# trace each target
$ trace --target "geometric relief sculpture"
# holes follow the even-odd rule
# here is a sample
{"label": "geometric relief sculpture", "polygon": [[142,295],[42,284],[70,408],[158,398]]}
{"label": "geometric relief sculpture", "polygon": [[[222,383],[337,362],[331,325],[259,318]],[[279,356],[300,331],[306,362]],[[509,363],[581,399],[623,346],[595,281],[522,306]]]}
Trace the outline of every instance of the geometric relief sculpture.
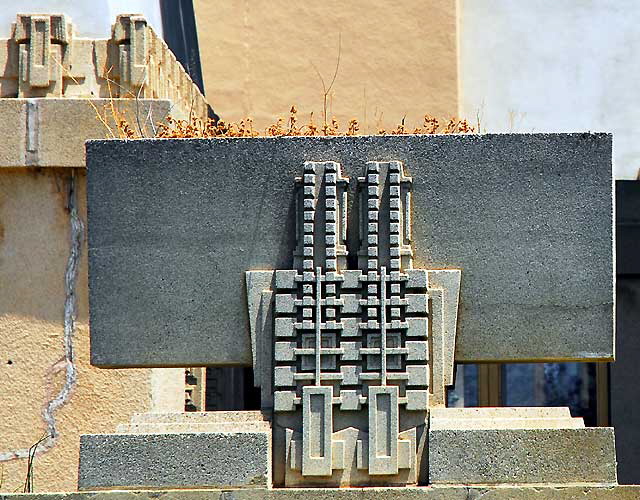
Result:
{"label": "geometric relief sculpture", "polygon": [[[425,270],[412,268],[411,225],[411,178],[406,175],[401,161],[367,162],[364,176],[358,179],[356,191],[359,214],[357,228],[347,228],[348,180],[342,176],[339,162],[305,162],[303,176],[296,179],[297,206],[296,225],[297,239],[293,270],[247,271],[246,278],[256,384],[261,387],[262,405],[274,411],[274,438],[280,433],[284,439],[274,439],[275,463],[285,463],[284,470],[274,472],[274,483],[287,486],[334,485],[417,484],[425,442],[427,409],[445,404],[445,386],[453,384],[453,363],[460,277],[460,270]],[[347,269],[347,231],[358,231],[357,269]]]}

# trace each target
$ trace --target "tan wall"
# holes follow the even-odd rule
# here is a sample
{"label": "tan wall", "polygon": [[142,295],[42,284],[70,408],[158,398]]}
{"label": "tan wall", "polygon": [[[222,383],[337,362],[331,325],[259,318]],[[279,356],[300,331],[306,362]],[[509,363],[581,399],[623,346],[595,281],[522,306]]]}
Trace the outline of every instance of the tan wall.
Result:
{"label": "tan wall", "polygon": [[[64,383],[65,367],[63,357],[64,276],[70,249],[69,233],[70,229],[69,214],[66,208],[66,184],[72,169],[22,169],[0,170],[0,316],[0,456],[16,449],[28,448],[42,436],[46,428],[42,418],[42,409],[60,390]],[[77,383],[67,404],[55,414],[60,437],[53,449],[35,458],[35,491],[53,491],[76,490],[79,435],[85,433],[113,432],[117,424],[127,422],[132,413],[150,410],[180,410],[184,392],[184,370],[102,370],[89,366],[87,263],[85,242],[77,280],[78,318],[74,344],[78,374]],[[0,461],[1,492],[22,491],[27,469],[27,460]],[[83,169],[76,169],[81,218],[86,221],[86,179]]]}
{"label": "tan wall", "polygon": [[401,0],[394,2],[363,0],[348,2],[334,0],[314,2],[228,0],[224,1],[194,0],[206,95],[216,112],[225,120],[238,120],[250,115],[261,129],[279,116],[286,117],[292,104],[298,106],[300,119],[307,121],[309,111],[315,111],[316,125],[322,122],[323,89],[312,62],[329,85],[336,67],[339,37],[341,37],[341,54],[338,74],[331,93],[330,108],[344,129],[350,118],[358,118],[362,131],[375,132],[378,127],[394,128],[406,114],[407,126],[420,125],[425,112],[440,117],[451,117],[457,114],[458,89],[455,0]]}
{"label": "tan wall", "polygon": [[[27,450],[50,430],[43,417],[43,410],[65,390],[66,363],[64,342],[65,274],[71,248],[69,212],[67,208],[69,176],[75,171],[80,217],[86,222],[86,188],[84,140],[119,136],[115,121],[122,112],[133,129],[161,121],[171,108],[175,116],[206,115],[206,104],[162,40],[139,19],[120,18],[116,21],[118,41],[135,38],[137,46],[146,46],[143,69],[127,59],[126,54],[107,50],[107,40],[75,39],[60,17],[49,18],[56,42],[51,45],[50,87],[42,87],[42,82],[30,80],[32,74],[24,64],[45,58],[46,44],[28,44],[25,38],[30,19],[18,17],[15,40],[0,39],[0,135],[3,139],[0,145],[0,492],[22,491],[27,471]],[[78,300],[78,317],[73,338],[75,355],[73,361],[77,375],[63,405],[55,412],[57,440],[44,440],[34,461],[34,491],[76,491],[80,434],[113,432],[118,424],[127,423],[134,412],[184,410],[184,369],[103,370],[90,367],[89,343],[87,262],[85,237],[75,287]],[[122,93],[130,91],[144,99],[115,99],[105,86],[107,74],[124,85]],[[21,42],[21,50],[33,50],[30,57],[18,57],[15,42]],[[62,37],[68,57],[59,62],[60,41],[56,37]],[[103,96],[107,99],[77,99],[72,96]],[[146,75],[146,83],[137,91]]]}

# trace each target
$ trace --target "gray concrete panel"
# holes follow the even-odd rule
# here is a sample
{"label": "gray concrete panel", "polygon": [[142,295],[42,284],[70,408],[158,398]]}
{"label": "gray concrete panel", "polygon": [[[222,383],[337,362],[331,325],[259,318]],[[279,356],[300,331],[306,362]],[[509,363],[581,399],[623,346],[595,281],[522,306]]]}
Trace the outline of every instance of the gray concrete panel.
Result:
{"label": "gray concrete panel", "polygon": [[[414,265],[419,268],[461,268],[462,276],[456,355],[456,361],[508,361],[612,358],[613,351],[611,138],[608,134],[563,134],[231,139],[192,140],[94,141],[87,144],[89,245],[92,363],[99,366],[191,366],[213,364],[251,365],[252,359],[245,295],[245,270],[292,269],[295,240],[294,178],[299,175],[305,161],[338,161],[350,179],[349,222],[357,218],[356,178],[364,174],[367,161],[402,161],[413,182],[412,208],[413,216]],[[358,229],[351,223],[347,243],[349,268],[357,268]]]}
{"label": "gray concrete panel", "polygon": [[81,436],[78,486],[80,490],[114,489],[189,488],[205,487],[218,488],[244,487],[251,488],[266,487],[271,485],[271,452],[270,431],[263,432],[221,433],[202,432],[194,433],[150,434],[113,434]]}
{"label": "gray concrete panel", "polygon": [[574,428],[573,429],[446,429],[429,431],[429,484],[456,484],[585,483],[616,483],[616,464],[613,428]]}

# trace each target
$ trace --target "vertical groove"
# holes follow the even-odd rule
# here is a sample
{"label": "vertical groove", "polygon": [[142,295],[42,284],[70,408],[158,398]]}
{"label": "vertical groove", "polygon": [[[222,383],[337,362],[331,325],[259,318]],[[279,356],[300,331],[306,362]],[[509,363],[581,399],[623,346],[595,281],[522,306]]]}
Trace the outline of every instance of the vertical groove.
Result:
{"label": "vertical groove", "polygon": [[336,217],[337,213],[336,209],[337,199],[337,169],[335,163],[327,162],[325,166],[324,180],[325,188],[325,272],[333,272],[337,271],[337,230],[336,226],[338,222]]}
{"label": "vertical groove", "polygon": [[408,244],[411,242],[412,236],[411,229],[412,231],[411,224],[411,192],[407,191],[405,195],[405,202],[404,225],[404,229],[405,243]]}
{"label": "vertical groove", "polygon": [[304,168],[303,187],[303,271],[313,271],[314,265],[314,229],[316,201],[315,168],[313,164],[307,163]]}
{"label": "vertical groove", "polygon": [[321,385],[320,375],[321,371],[321,294],[321,288],[322,284],[321,279],[321,269],[319,266],[316,270],[316,286],[315,309],[315,381],[317,386]]}
{"label": "vertical groove", "polygon": [[347,239],[347,229],[348,225],[347,210],[347,192],[346,190],[342,193],[341,206],[341,235],[342,243],[345,244]]}
{"label": "vertical groove", "polygon": [[381,315],[380,319],[381,337],[381,385],[385,386],[387,382],[387,339],[386,316],[386,269],[383,265],[380,269],[380,307]]}
{"label": "vertical groove", "polygon": [[36,99],[27,99],[25,107],[26,115],[26,128],[25,132],[26,136],[25,161],[25,166],[34,166],[38,165],[38,151],[39,129],[38,104]]}
{"label": "vertical groove", "polygon": [[367,173],[367,187],[368,201],[367,205],[368,215],[368,224],[367,237],[368,241],[367,262],[367,267],[368,271],[376,271],[378,267],[379,229],[379,164],[372,162],[368,164]]}

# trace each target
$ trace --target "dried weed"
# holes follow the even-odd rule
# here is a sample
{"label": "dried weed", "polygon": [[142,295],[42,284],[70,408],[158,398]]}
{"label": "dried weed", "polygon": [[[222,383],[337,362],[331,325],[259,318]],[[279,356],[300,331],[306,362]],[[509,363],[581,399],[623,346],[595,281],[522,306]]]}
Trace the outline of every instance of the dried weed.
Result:
{"label": "dried weed", "polygon": [[[251,118],[246,118],[238,122],[226,122],[222,120],[214,121],[210,119],[206,121],[196,118],[190,120],[182,120],[167,116],[166,123],[158,124],[156,138],[219,138],[242,137],[273,137],[296,136],[355,136],[360,135],[360,125],[357,119],[351,119],[346,128],[341,128],[338,121],[334,116],[329,123],[325,122],[319,127],[314,122],[314,113],[310,113],[308,123],[299,126],[298,111],[296,106],[292,106],[287,119],[279,118],[261,133],[253,128],[253,122]],[[452,118],[445,122],[427,114],[421,127],[410,128],[406,126],[404,117],[399,126],[387,132],[384,128],[379,129],[376,135],[449,134],[463,134],[476,133],[476,128],[469,124],[467,120]],[[133,130],[122,117],[118,117],[118,136],[132,139],[137,138]]]}

